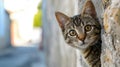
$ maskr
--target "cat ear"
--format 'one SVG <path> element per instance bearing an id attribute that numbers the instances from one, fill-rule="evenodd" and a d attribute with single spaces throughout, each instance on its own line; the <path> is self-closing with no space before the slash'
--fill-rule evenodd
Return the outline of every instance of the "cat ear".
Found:
<path id="1" fill-rule="evenodd" d="M 60 27 L 61 27 L 63 31 L 65 24 L 70 18 L 66 15 L 60 12 L 55 12 L 55 15 Z"/>
<path id="2" fill-rule="evenodd" d="M 96 14 L 97 16 L 94 5 L 91 0 L 87 0 L 83 8 L 82 14 L 88 14 L 92 16 L 94 18 L 96 18 Z"/>

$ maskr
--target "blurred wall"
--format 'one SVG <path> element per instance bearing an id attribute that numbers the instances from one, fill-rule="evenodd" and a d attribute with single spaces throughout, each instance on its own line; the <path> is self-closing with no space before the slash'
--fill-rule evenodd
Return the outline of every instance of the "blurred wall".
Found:
<path id="1" fill-rule="evenodd" d="M 10 46 L 10 22 L 9 17 L 7 13 L 4 8 L 3 0 L 0 0 L 0 49 L 4 49 L 9 46 Z"/>
<path id="2" fill-rule="evenodd" d="M 9 14 L 9 15 L 11 22 L 11 42 L 13 46 L 28 46 L 30 44 L 37 43 L 41 42 L 39 41 L 40 39 L 40 32 L 42 32 L 38 29 L 36 29 L 33 27 L 34 17 L 38 10 L 37 9 L 38 3 L 42 0 L 34 0 L 36 1 L 32 0 L 4 0 L 4 6 L 6 10 Z"/>

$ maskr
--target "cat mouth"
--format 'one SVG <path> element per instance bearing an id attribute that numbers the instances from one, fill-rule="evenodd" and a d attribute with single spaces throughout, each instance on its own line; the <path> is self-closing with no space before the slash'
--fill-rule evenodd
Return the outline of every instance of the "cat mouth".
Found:
<path id="1" fill-rule="evenodd" d="M 82 44 L 78 46 L 80 47 L 78 48 L 83 49 L 85 49 L 89 46 L 88 45 Z"/>
<path id="2" fill-rule="evenodd" d="M 85 44 L 84 40 L 83 42 L 81 42 L 80 46 L 85 45 Z"/>
<path id="3" fill-rule="evenodd" d="M 84 41 L 80 43 L 79 46 L 80 49 L 84 49 L 88 47 L 89 47 L 90 43 Z"/>
<path id="4" fill-rule="evenodd" d="M 81 47 L 83 47 L 87 46 L 88 43 L 86 42 L 82 42 L 78 45 Z"/>

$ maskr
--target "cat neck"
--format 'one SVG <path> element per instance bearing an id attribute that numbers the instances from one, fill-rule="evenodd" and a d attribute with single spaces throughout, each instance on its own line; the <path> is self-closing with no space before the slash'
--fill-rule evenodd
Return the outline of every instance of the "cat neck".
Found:
<path id="1" fill-rule="evenodd" d="M 92 46 L 91 46 L 88 48 L 84 50 L 82 50 L 82 53 L 85 60 L 88 64 L 90 67 L 101 67 L 100 54 L 101 56 L 101 40 L 102 39 L 98 40 L 98 42 Z"/>

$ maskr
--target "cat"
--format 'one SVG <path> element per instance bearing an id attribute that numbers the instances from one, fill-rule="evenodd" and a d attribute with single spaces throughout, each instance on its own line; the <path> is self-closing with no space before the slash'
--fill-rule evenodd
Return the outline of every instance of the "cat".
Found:
<path id="1" fill-rule="evenodd" d="M 102 44 L 101 39 L 101 26 L 99 20 L 98 20 L 96 11 L 94 6 L 92 2 L 93 1 L 87 0 L 83 8 L 83 11 L 78 15 L 72 16 L 74 17 L 69 17 L 66 15 L 60 12 L 55 12 L 55 15 L 59 25 L 61 29 L 66 43 L 71 46 L 80 50 L 81 54 L 84 58 L 89 67 L 101 67 L 100 54 L 101 56 L 101 42 Z"/>

